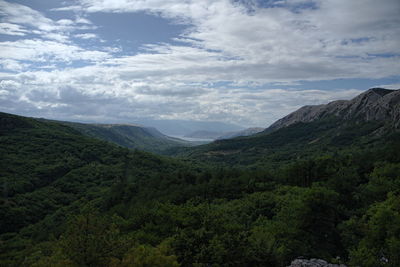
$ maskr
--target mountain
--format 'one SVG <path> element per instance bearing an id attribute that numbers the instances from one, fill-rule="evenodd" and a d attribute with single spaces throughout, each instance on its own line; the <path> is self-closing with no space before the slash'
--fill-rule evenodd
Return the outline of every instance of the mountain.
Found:
<path id="1" fill-rule="evenodd" d="M 222 122 L 204 121 L 175 120 L 165 120 L 143 119 L 135 120 L 138 124 L 156 128 L 157 129 L 164 134 L 171 136 L 184 137 L 182 136 L 188 135 L 196 131 L 226 132 L 237 131 L 245 129 L 240 126 L 234 124 Z"/>
<path id="2" fill-rule="evenodd" d="M 247 128 L 247 129 L 235 132 L 232 132 L 226 133 L 218 137 L 217 139 L 221 140 L 222 139 L 229 139 L 237 137 L 254 135 L 265 130 L 265 128 L 255 127 L 251 128 Z"/>
<path id="3" fill-rule="evenodd" d="M 179 147 L 187 147 L 195 145 L 197 143 L 167 136 L 163 134 L 156 129 L 151 127 L 145 127 L 133 124 L 88 124 L 68 122 L 60 122 L 71 127 L 88 136 L 114 143 L 124 147 L 162 154 L 166 151 Z"/>
<path id="4" fill-rule="evenodd" d="M 218 140 L 206 145 L 179 151 L 180 156 L 190 157 L 207 161 L 235 165 L 261 164 L 284 160 L 289 161 L 297 158 L 301 158 L 316 152 L 328 151 L 332 152 L 352 146 L 363 146 L 376 144 L 384 141 L 383 139 L 397 133 L 399 129 L 400 90 L 390 90 L 378 88 L 374 88 L 363 93 L 351 100 L 345 100 L 335 101 L 325 105 L 311 106 L 305 106 L 277 121 L 264 131 L 253 136 L 222 140 Z"/>
<path id="5" fill-rule="evenodd" d="M 266 131 L 268 132 L 282 128 L 297 123 L 302 122 L 306 123 L 332 116 L 339 117 L 345 120 L 370 121 L 386 121 L 396 128 L 400 128 L 400 90 L 392 90 L 380 88 L 373 88 L 350 100 L 344 100 L 334 101 L 325 105 L 305 106 L 277 121 L 270 126 Z"/>

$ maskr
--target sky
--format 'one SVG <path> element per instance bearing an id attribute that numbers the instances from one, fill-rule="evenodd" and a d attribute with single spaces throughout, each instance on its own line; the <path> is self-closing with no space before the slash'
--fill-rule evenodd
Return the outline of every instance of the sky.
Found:
<path id="1" fill-rule="evenodd" d="M 400 88 L 400 0 L 394 0 L 196 0 L 42 0 L 0 0 L 0 111 L 29 116 L 74 121 L 127 123 L 145 119 L 168 120 L 220 121 L 248 127 L 255 126 L 267 127 L 271 123 L 304 105 L 320 104 L 339 99 L 349 99 L 372 87 Z"/>

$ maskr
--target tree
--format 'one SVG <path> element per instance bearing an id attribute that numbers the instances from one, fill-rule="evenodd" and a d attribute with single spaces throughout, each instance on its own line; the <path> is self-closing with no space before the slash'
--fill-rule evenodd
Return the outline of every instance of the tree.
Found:
<path id="1" fill-rule="evenodd" d="M 120 239 L 119 231 L 116 225 L 92 212 L 88 212 L 74 217 L 69 223 L 68 229 L 60 239 L 60 246 L 63 254 L 74 263 L 80 266 L 107 266 L 112 258 L 121 258 L 127 247 L 127 243 Z"/>
<path id="2" fill-rule="evenodd" d="M 121 263 L 114 266 L 116 267 L 132 267 L 130 266 L 139 267 L 178 267 L 180 266 L 175 255 L 171 255 L 169 250 L 169 246 L 164 242 L 158 246 L 154 247 L 147 245 L 140 245 L 133 248 L 128 251 L 125 255 Z"/>
<path id="3" fill-rule="evenodd" d="M 356 248 L 350 251 L 350 263 L 354 265 L 370 267 L 387 266 L 393 267 L 400 266 L 400 199 L 399 195 L 389 194 L 387 200 L 373 205 L 361 219 L 362 228 L 364 231 L 364 235 Z"/>

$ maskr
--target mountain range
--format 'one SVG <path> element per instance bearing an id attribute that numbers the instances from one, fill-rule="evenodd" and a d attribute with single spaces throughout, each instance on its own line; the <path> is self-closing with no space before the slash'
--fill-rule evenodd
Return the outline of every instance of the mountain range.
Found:
<path id="1" fill-rule="evenodd" d="M 290 160 L 295 158 L 307 156 L 310 151 L 335 149 L 339 147 L 372 143 L 379 141 L 384 137 L 398 131 L 399 126 L 400 98 L 400 90 L 391 90 L 380 88 L 373 88 L 350 100 L 335 101 L 324 105 L 306 106 L 282 118 L 263 131 L 255 135 L 224 140 L 218 140 L 212 143 L 190 149 L 184 149 L 179 151 L 180 156 L 195 158 L 208 161 L 215 161 L 234 164 L 245 164 L 278 160 Z"/>
<path id="2" fill-rule="evenodd" d="M 345 121 L 353 120 L 360 121 L 385 121 L 395 128 L 400 128 L 400 90 L 392 90 L 381 88 L 373 88 L 350 100 L 342 100 L 334 101 L 324 105 L 305 106 L 294 112 L 273 123 L 266 131 L 269 132 L 301 122 L 305 123 L 314 121 L 332 116 L 338 117 Z"/>

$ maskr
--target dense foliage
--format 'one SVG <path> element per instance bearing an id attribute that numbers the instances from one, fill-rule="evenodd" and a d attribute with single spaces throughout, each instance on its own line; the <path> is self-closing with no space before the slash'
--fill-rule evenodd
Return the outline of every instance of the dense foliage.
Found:
<path id="1" fill-rule="evenodd" d="M 56 123 L 41 122 L 2 113 L 0 123 L 1 182 L 3 186 L 1 201 L 1 221 L 0 266 L 286 266 L 290 261 L 299 256 L 322 258 L 332 262 L 344 262 L 352 266 L 400 266 L 400 138 L 397 134 L 387 135 L 379 140 L 360 141 L 354 146 L 345 145 L 326 150 L 315 147 L 296 157 L 289 155 L 290 149 L 275 152 L 272 162 L 261 160 L 249 167 L 222 166 L 215 163 L 199 163 L 188 159 L 180 161 L 137 151 L 132 151 L 82 136 L 78 132 Z M 242 159 L 234 159 L 242 162 L 251 153 L 247 150 Z M 290 156 L 280 160 L 278 156 L 286 153 Z"/>

